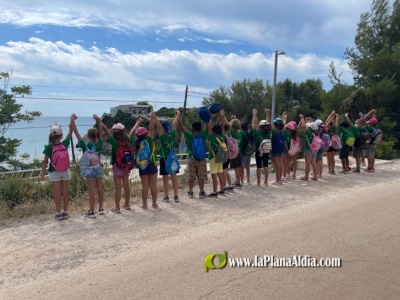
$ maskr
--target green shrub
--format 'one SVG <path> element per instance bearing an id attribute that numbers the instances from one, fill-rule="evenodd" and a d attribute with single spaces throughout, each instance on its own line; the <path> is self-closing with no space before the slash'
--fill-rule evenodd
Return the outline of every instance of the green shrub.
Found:
<path id="1" fill-rule="evenodd" d="M 390 140 L 385 141 L 380 145 L 377 147 L 376 152 L 376 158 L 380 159 L 389 160 L 393 159 L 396 157 L 397 153 L 394 147 L 396 143 L 396 139 L 392 138 L 388 139 Z"/>

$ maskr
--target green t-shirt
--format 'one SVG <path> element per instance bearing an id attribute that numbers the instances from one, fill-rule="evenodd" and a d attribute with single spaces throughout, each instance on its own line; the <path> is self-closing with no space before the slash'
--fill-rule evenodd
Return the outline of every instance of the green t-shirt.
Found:
<path id="1" fill-rule="evenodd" d="M 192 147 L 192 143 L 194 138 L 194 134 L 191 132 L 187 130 L 186 130 L 184 134 L 185 136 L 187 148 L 188 158 L 192 158 L 193 156 Z M 208 132 L 207 130 L 203 130 L 202 132 L 201 130 L 201 135 L 205 143 L 206 143 L 207 139 Z"/>
<path id="2" fill-rule="evenodd" d="M 44 150 L 43 153 L 46 156 L 50 158 L 49 163 L 48 173 L 49 172 L 54 172 L 55 170 L 53 166 L 51 165 L 52 147 L 51 145 L 46 145 Z M 67 149 L 69 149 L 68 148 L 70 144 L 70 140 L 67 138 L 62 141 L 62 142 Z"/>
<path id="3" fill-rule="evenodd" d="M 256 138 L 256 152 L 259 152 L 259 147 L 261 143 L 264 139 L 271 139 L 272 141 L 273 132 L 269 129 L 266 131 L 260 130 L 262 129 L 256 129 L 258 130 L 251 129 L 251 133 L 252 135 L 253 133 Z M 252 132 L 252 130 L 253 130 L 255 131 Z"/>
<path id="4" fill-rule="evenodd" d="M 229 134 L 237 141 L 238 145 L 239 153 L 242 153 L 242 145 L 243 133 L 245 133 L 245 132 L 241 130 L 237 132 L 233 130 L 229 130 Z"/>
<path id="5" fill-rule="evenodd" d="M 103 145 L 103 141 L 104 140 L 100 139 L 97 144 L 96 149 L 96 151 L 100 157 L 101 154 L 101 152 Z M 82 149 L 82 153 L 84 153 L 88 150 L 86 146 L 86 141 L 82 139 L 79 142 L 80 148 Z M 91 143 L 87 143 L 89 150 L 92 150 L 93 145 Z"/>
<path id="6" fill-rule="evenodd" d="M 371 125 L 367 125 L 362 128 L 366 131 L 366 132 L 371 133 L 374 131 L 374 127 L 370 126 Z"/>
<path id="7" fill-rule="evenodd" d="M 336 126 L 336 131 L 340 136 L 340 138 L 342 145 L 345 145 L 350 133 L 349 134 L 349 130 L 351 130 L 351 128 L 347 129 L 343 128 L 339 126 Z"/>
<path id="8" fill-rule="evenodd" d="M 360 127 L 356 126 L 352 126 L 351 129 L 353 134 L 356 141 L 356 142 L 359 141 L 361 135 L 362 129 Z"/>
<path id="9" fill-rule="evenodd" d="M 113 165 L 114 165 L 116 156 L 117 148 L 118 150 L 119 144 L 117 140 L 116 140 L 114 136 L 111 136 L 109 140 L 110 143 L 112 147 L 112 151 L 110 159 L 110 164 Z M 132 146 L 133 143 L 133 137 L 130 137 L 130 141 L 129 141 Z"/>
<path id="10" fill-rule="evenodd" d="M 176 139 L 177 131 L 174 129 L 173 129 L 170 136 L 166 135 L 165 133 L 161 134 L 160 139 L 160 148 L 159 152 L 160 154 L 160 158 L 166 158 L 170 152 L 170 151 L 174 149 L 175 139 Z"/>
<path id="11" fill-rule="evenodd" d="M 227 140 L 225 135 L 224 134 L 220 134 L 222 135 L 218 137 L 213 133 L 211 133 L 208 137 L 207 141 L 208 141 L 209 155 L 208 159 L 209 157 L 210 160 L 214 158 L 214 156 L 213 152 L 216 153 L 217 153 L 219 148 L 219 144 L 220 144 L 217 139 L 218 138 L 220 142 L 224 142 L 227 143 Z"/>
<path id="12" fill-rule="evenodd" d="M 303 141 L 303 147 L 304 151 L 306 151 L 310 149 L 310 145 L 312 142 L 314 138 L 314 136 L 312 132 L 308 129 L 299 128 L 298 130 L 298 134 Z"/>

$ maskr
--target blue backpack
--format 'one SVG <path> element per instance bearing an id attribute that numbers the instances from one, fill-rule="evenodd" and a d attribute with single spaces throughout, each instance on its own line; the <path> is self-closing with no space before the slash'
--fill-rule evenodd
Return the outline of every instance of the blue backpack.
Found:
<path id="1" fill-rule="evenodd" d="M 283 133 L 278 133 L 273 137 L 272 144 L 272 153 L 274 154 L 278 154 L 283 153 L 285 145 L 285 137 Z"/>
<path id="2" fill-rule="evenodd" d="M 140 144 L 138 152 L 136 155 L 136 157 L 135 161 L 137 166 L 142 170 L 146 169 L 146 168 L 151 162 L 152 151 L 151 150 L 149 144 L 146 140 L 144 140 L 140 142 Z"/>
<path id="3" fill-rule="evenodd" d="M 166 159 L 166 172 L 169 174 L 173 174 L 178 172 L 181 167 L 178 159 L 176 155 L 174 150 L 172 149 L 169 153 Z"/>
<path id="4" fill-rule="evenodd" d="M 208 104 L 208 108 L 207 106 L 209 112 L 211 113 L 209 114 L 217 114 L 222 110 L 222 106 L 218 103 L 214 103 L 209 105 Z"/>
<path id="5" fill-rule="evenodd" d="M 207 156 L 206 151 L 206 145 L 203 138 L 201 133 L 197 136 L 193 134 L 193 138 L 191 146 L 192 146 L 192 151 L 194 158 L 195 158 L 199 161 L 204 160 L 206 157 Z"/>
<path id="6" fill-rule="evenodd" d="M 198 114 L 198 115 L 203 122 L 208 123 L 210 121 L 211 117 L 210 110 L 209 112 L 208 107 L 200 107 L 197 112 Z"/>

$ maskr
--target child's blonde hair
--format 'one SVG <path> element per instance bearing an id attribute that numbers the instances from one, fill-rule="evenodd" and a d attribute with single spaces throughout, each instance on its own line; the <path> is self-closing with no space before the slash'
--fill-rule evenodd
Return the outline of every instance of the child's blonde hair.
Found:
<path id="1" fill-rule="evenodd" d="M 234 119 L 229 122 L 230 126 L 234 131 L 238 131 L 241 130 L 241 124 L 239 120 L 238 119 Z"/>

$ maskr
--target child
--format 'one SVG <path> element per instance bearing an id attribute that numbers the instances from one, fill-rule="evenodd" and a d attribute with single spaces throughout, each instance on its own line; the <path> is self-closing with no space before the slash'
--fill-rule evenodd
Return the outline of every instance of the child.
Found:
<path id="1" fill-rule="evenodd" d="M 285 125 L 286 132 L 287 131 L 290 135 L 289 148 L 293 150 L 297 150 L 292 153 L 289 152 L 290 155 L 287 156 L 290 164 L 290 160 L 292 162 L 293 170 L 292 179 L 296 179 L 297 165 L 297 154 L 300 152 L 296 152 L 301 150 L 301 142 L 299 137 L 297 133 L 296 125 L 297 125 L 295 121 L 292 121 Z M 289 172 L 288 176 L 290 176 L 290 169 L 289 167 Z M 297 147 L 297 149 L 294 148 Z"/>
<path id="2" fill-rule="evenodd" d="M 235 176 L 236 180 L 234 184 L 234 188 L 240 188 L 242 187 L 241 182 L 241 176 L 242 158 L 241 154 L 242 140 L 241 125 L 239 120 L 235 118 L 230 121 L 229 126 L 230 124 L 230 130 L 225 134 L 230 136 L 233 138 L 237 141 L 238 149 L 238 155 L 234 158 L 230 160 L 230 166 L 233 170 L 234 168 Z"/>
<path id="3" fill-rule="evenodd" d="M 318 172 L 317 173 L 318 178 L 322 178 L 323 168 L 323 151 L 321 147 L 317 152 L 316 160 Z M 323 121 L 319 119 L 315 120 L 315 123 L 318 127 L 317 135 L 321 138 L 323 133 L 325 133 L 324 129 L 325 128 L 321 126 L 324 126 Z"/>
<path id="4" fill-rule="evenodd" d="M 371 143 L 370 142 L 365 150 L 365 156 L 367 159 L 367 168 L 364 168 L 364 171 L 370 173 L 374 173 L 375 169 L 374 170 L 375 160 L 376 144 Z M 364 128 L 365 131 L 371 133 L 377 128 L 378 121 L 376 117 L 376 109 L 372 109 L 364 118 L 364 121 L 368 119 L 367 124 Z M 371 120 L 367 118 L 372 117 Z"/>
<path id="5" fill-rule="evenodd" d="M 282 130 L 283 130 L 284 126 L 283 122 L 281 118 L 275 118 L 273 123 L 275 130 L 272 131 L 272 154 L 275 171 L 276 179 L 270 182 L 273 185 L 282 186 L 283 164 L 283 156 L 285 145 L 285 137 Z"/>
<path id="6" fill-rule="evenodd" d="M 173 150 L 176 138 L 177 132 L 178 121 L 180 117 L 180 112 L 176 109 L 174 121 L 172 125 L 169 121 L 165 121 L 161 124 L 156 116 L 154 116 L 154 120 L 157 127 L 158 132 L 160 140 L 160 173 L 163 177 L 163 188 L 164 196 L 161 200 L 168 203 L 169 201 L 169 179 L 171 179 L 173 187 L 174 193 L 174 201 L 179 203 L 178 188 L 177 173 L 179 173 L 179 169 L 175 174 L 168 174 L 166 170 L 166 160 L 171 150 Z"/>
<path id="7" fill-rule="evenodd" d="M 283 166 L 282 171 L 282 176 L 281 181 L 283 182 L 287 182 L 291 179 L 290 174 L 290 163 L 292 158 L 291 157 L 288 153 L 289 147 L 290 147 L 291 133 L 286 127 L 287 116 L 285 111 L 283 114 L 282 112 L 282 121 L 284 126 L 282 130 L 283 134 L 285 138 L 285 142 L 283 151 L 282 156 L 282 162 Z"/>
<path id="8" fill-rule="evenodd" d="M 242 146 L 241 150 L 242 156 L 241 181 L 245 184 L 244 177 L 244 172 L 246 169 L 246 173 L 247 183 L 249 185 L 251 185 L 250 176 L 250 169 L 251 157 L 255 150 L 255 141 L 254 130 L 251 130 L 248 122 L 243 122 L 241 126 L 242 128 Z"/>
<path id="9" fill-rule="evenodd" d="M 335 159 L 336 149 L 333 148 L 332 145 L 330 144 L 326 152 L 328 169 L 328 174 L 334 175 L 335 173 Z M 335 120 L 336 116 L 336 112 L 332 110 L 332 112 L 328 117 L 325 123 L 328 128 L 327 127 L 327 132 L 330 136 L 331 138 L 331 142 L 332 144 L 332 135 L 336 135 Z"/>
<path id="10" fill-rule="evenodd" d="M 128 150 L 130 147 L 130 136 L 132 136 L 138 126 L 138 123 L 136 123 L 134 129 L 133 127 L 129 135 L 126 132 L 125 126 L 121 123 L 117 123 L 112 126 L 111 131 L 103 124 L 103 129 L 107 136 L 112 147 L 112 151 L 111 156 L 110 163 L 112 166 L 114 189 L 115 206 L 110 210 L 115 213 L 121 213 L 120 205 L 121 195 L 122 186 L 124 189 L 124 194 L 125 202 L 122 208 L 126 210 L 131 210 L 130 203 L 130 192 L 129 179 L 130 171 L 123 168 L 117 164 L 117 152 L 119 147 L 126 147 Z"/>
<path id="11" fill-rule="evenodd" d="M 98 197 L 99 207 L 98 211 L 99 215 L 104 215 L 104 210 L 103 206 L 104 198 L 104 194 L 102 182 L 102 178 L 104 177 L 104 173 L 101 167 L 100 162 L 100 158 L 101 152 L 103 145 L 102 135 L 103 129 L 103 125 L 100 117 L 93 115 L 93 119 L 96 120 L 99 130 L 95 128 L 90 128 L 87 133 L 88 143 L 83 139 L 79 133 L 74 120 L 78 118 L 74 113 L 73 115 L 72 124 L 73 130 L 79 142 L 79 144 L 83 154 L 87 151 L 95 151 L 98 156 L 98 160 L 94 163 L 98 163 L 100 167 L 96 174 L 91 174 L 85 177 L 88 186 L 89 194 L 89 209 L 84 215 L 85 217 L 94 218 L 96 217 L 95 212 L 95 194 L 97 190 Z"/>
<path id="12" fill-rule="evenodd" d="M 350 135 L 350 125 L 349 123 L 345 121 L 340 123 L 340 127 L 339 124 L 339 116 L 340 115 L 336 114 L 336 131 L 341 134 L 340 135 L 340 136 L 342 147 L 339 151 L 339 157 L 341 160 L 342 165 L 342 169 L 341 174 L 348 174 L 351 169 L 349 166 L 349 161 L 348 156 L 351 149 L 352 149 L 346 142 Z"/>
<path id="13" fill-rule="evenodd" d="M 186 141 L 187 145 L 188 161 L 188 176 L 189 186 L 188 197 L 193 199 L 194 195 L 193 194 L 194 182 L 197 178 L 200 191 L 199 194 L 199 198 L 202 199 L 207 196 L 204 190 L 204 182 L 208 180 L 207 171 L 206 150 L 206 142 L 208 131 L 206 130 L 202 130 L 202 126 L 201 122 L 197 121 L 192 122 L 191 128 L 192 130 L 191 132 L 186 129 L 180 117 L 179 119 L 179 125 L 181 130 L 184 134 Z M 201 155 L 201 157 L 197 157 L 192 153 L 196 153 L 196 155 Z M 202 149 L 193 149 L 193 147 L 198 147 Z M 195 140 L 200 139 L 202 140 Z"/>
<path id="14" fill-rule="evenodd" d="M 318 179 L 317 175 L 318 173 L 318 169 L 316 161 L 317 151 L 311 151 L 310 146 L 318 130 L 318 126 L 313 122 L 305 123 L 304 115 L 300 115 L 300 119 L 299 126 L 302 130 L 304 135 L 304 140 L 303 145 L 305 161 L 305 175 L 299 178 L 302 180 L 308 181 L 311 168 L 312 166 L 313 172 L 313 176 L 310 180 L 317 181 Z"/>
<path id="15" fill-rule="evenodd" d="M 208 195 L 210 197 L 218 197 L 218 194 L 224 195 L 224 184 L 225 182 L 223 172 L 223 162 L 215 162 L 216 154 L 221 144 L 226 146 L 226 136 L 222 133 L 222 129 L 221 125 L 213 125 L 213 121 L 211 118 L 208 124 L 208 131 L 209 153 L 210 173 L 211 173 L 213 188 L 213 192 Z M 218 186 L 218 180 L 220 185 L 220 191 L 217 192 Z"/>
<path id="16" fill-rule="evenodd" d="M 152 206 L 154 209 L 158 209 L 157 200 L 157 176 L 158 170 L 156 165 L 156 161 L 154 140 L 154 125 L 156 116 L 154 112 L 152 112 L 151 115 L 149 131 L 143 127 L 138 127 L 143 121 L 143 119 L 139 118 L 134 128 L 136 127 L 135 132 L 136 136 L 135 147 L 135 152 L 137 155 L 136 161 L 139 165 L 139 175 L 141 180 L 142 190 L 142 208 L 147 210 L 147 204 L 148 190 L 150 189 L 151 194 L 152 198 Z M 140 154 L 142 150 L 143 155 Z"/>
<path id="17" fill-rule="evenodd" d="M 229 169 L 230 161 L 228 158 L 227 161 L 223 163 L 223 169 L 224 187 L 224 191 L 233 191 L 234 187 L 232 184 L 231 175 L 230 177 Z M 222 131 L 224 134 L 230 130 L 230 126 L 226 119 L 225 120 L 221 126 L 222 127 Z"/>
<path id="18" fill-rule="evenodd" d="M 269 153 L 265 153 L 261 154 L 259 147 L 262 141 L 266 139 L 271 139 L 272 133 L 273 128 L 270 123 L 270 109 L 265 109 L 266 116 L 265 120 L 258 121 L 257 110 L 253 108 L 252 126 L 255 130 L 256 142 L 256 154 L 255 154 L 257 169 L 257 185 L 260 186 L 261 174 L 261 170 L 264 169 L 265 178 L 264 179 L 264 185 L 268 187 L 268 182 L 269 170 L 268 165 L 269 157 Z"/>
<path id="19" fill-rule="evenodd" d="M 73 130 L 71 124 L 73 121 L 74 116 L 72 114 L 70 118 L 71 119 L 68 133 L 65 139 L 61 141 L 63 134 L 61 126 L 54 125 L 50 128 L 49 141 L 48 145 L 45 146 L 43 153 L 45 156 L 42 162 L 42 166 L 40 176 L 40 180 L 44 180 L 45 171 L 50 157 L 50 162 L 48 170 L 49 174 L 49 179 L 52 183 L 54 194 L 54 201 L 56 209 L 55 218 L 58 220 L 67 219 L 69 218 L 68 209 L 70 199 L 69 192 L 69 180 L 71 179 L 71 175 L 69 167 L 70 165 L 68 150 Z M 61 194 L 63 197 L 63 211 L 61 211 Z"/>
<path id="20" fill-rule="evenodd" d="M 363 146 L 361 143 L 361 135 L 362 129 L 365 125 L 366 124 L 364 120 L 362 119 L 356 119 L 354 127 L 348 113 L 346 113 L 345 116 L 346 121 L 348 122 L 350 126 L 350 130 L 352 130 L 355 140 L 355 142 L 353 148 L 353 158 L 355 159 L 356 163 L 356 168 L 353 168 L 352 171 L 354 173 L 360 173 L 361 165 L 361 154 L 363 151 Z"/>

